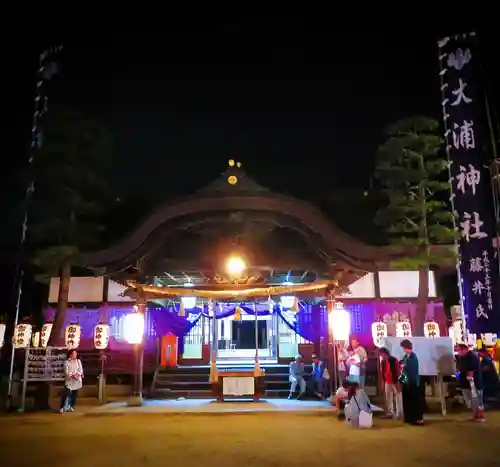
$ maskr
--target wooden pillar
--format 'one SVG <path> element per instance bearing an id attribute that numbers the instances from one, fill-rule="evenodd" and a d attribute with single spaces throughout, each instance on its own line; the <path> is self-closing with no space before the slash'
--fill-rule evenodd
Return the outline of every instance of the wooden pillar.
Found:
<path id="1" fill-rule="evenodd" d="M 217 334 L 216 311 L 216 305 L 210 298 L 208 305 L 208 313 L 210 321 L 211 329 L 211 335 L 210 358 L 210 371 L 209 380 L 211 384 L 216 384 L 218 379 L 217 374 L 217 368 L 216 364 L 217 356 Z"/>
<path id="2" fill-rule="evenodd" d="M 259 349 L 258 343 L 259 337 L 258 321 L 257 308 L 255 301 L 254 300 L 253 305 L 255 316 L 255 359 L 254 370 L 255 376 L 259 376 L 261 375 L 261 371 L 259 359 L 259 353 L 258 349 Z"/>

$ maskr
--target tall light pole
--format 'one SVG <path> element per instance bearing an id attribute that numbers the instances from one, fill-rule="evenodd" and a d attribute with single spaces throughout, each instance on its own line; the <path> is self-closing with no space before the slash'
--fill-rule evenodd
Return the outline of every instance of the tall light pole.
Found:
<path id="1" fill-rule="evenodd" d="M 133 344 L 133 351 L 134 355 L 133 362 L 134 367 L 133 384 L 133 393 L 127 405 L 134 406 L 141 406 L 143 403 L 143 397 L 142 393 L 143 387 L 143 367 L 144 345 L 145 318 L 146 306 L 146 302 L 141 292 L 139 293 L 136 304 L 132 313 L 126 315 L 124 328 L 125 332 L 125 338 L 129 344 Z"/>
<path id="2" fill-rule="evenodd" d="M 31 136 L 31 142 L 28 160 L 28 165 L 32 165 L 38 151 L 42 147 L 43 141 L 43 132 L 41 128 L 41 124 L 48 110 L 47 84 L 58 71 L 57 59 L 59 54 L 63 47 L 62 46 L 52 47 L 39 54 L 38 68 L 36 72 L 36 90 L 34 98 L 34 110 L 32 119 Z M 22 264 L 28 228 L 29 214 L 29 207 L 31 199 L 35 190 L 35 180 L 31 180 L 25 190 L 24 203 L 24 215 L 21 230 L 21 234 L 18 257 L 15 268 L 13 282 L 15 289 L 15 311 L 12 334 L 13 335 L 18 324 L 20 307 L 24 278 L 24 269 Z M 8 381 L 7 404 L 9 408 L 11 404 L 14 366 L 15 350 L 13 345 L 11 349 L 9 375 Z"/>

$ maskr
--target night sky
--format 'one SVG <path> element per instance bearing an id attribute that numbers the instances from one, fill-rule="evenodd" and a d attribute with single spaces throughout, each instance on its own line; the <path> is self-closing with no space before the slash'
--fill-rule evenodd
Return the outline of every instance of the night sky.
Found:
<path id="1" fill-rule="evenodd" d="M 441 119 L 436 40 L 443 35 L 468 31 L 475 26 L 435 13 L 400 21 L 396 12 L 381 15 L 382 19 L 370 22 L 369 18 L 352 26 L 340 16 L 327 20 L 318 12 L 315 20 L 285 17 L 266 19 L 256 16 L 236 20 L 174 21 L 161 28 L 142 26 L 128 30 L 121 24 L 115 32 L 69 27 L 56 39 L 46 34 L 18 46 L 16 98 L 18 102 L 13 145 L 17 167 L 25 161 L 29 135 L 36 63 L 41 44 L 64 42 L 60 73 L 51 85 L 49 100 L 52 109 L 59 106 L 78 110 L 109 127 L 116 142 L 114 184 L 117 195 L 125 202 L 139 201 L 149 206 L 190 193 L 213 180 L 226 168 L 228 158 L 241 161 L 246 172 L 259 183 L 273 190 L 317 201 L 361 196 L 369 186 L 377 146 L 383 139 L 383 129 L 390 123 L 406 116 L 423 115 Z M 491 80 L 498 82 L 498 40 L 494 40 L 496 30 L 480 27 Z M 3 200 L 12 207 L 12 200 L 22 192 L 11 175 L 5 172 L 4 188 L 10 195 Z M 135 204 L 127 213 L 127 227 L 145 215 Z"/>

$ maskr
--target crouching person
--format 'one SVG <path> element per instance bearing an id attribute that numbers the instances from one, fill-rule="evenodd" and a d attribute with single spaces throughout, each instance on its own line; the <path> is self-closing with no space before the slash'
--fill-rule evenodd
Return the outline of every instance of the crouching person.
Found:
<path id="1" fill-rule="evenodd" d="M 337 390 L 332 400 L 332 404 L 336 409 L 337 417 L 340 421 L 345 418 L 344 411 L 345 406 L 348 400 L 348 388 L 350 384 L 351 384 L 349 380 L 344 380 L 341 386 Z"/>
<path id="2" fill-rule="evenodd" d="M 344 412 L 346 420 L 349 424 L 356 427 L 369 428 L 372 426 L 372 411 L 370 401 L 366 393 L 357 382 L 349 382 L 347 389 L 347 402 L 344 409 Z"/>

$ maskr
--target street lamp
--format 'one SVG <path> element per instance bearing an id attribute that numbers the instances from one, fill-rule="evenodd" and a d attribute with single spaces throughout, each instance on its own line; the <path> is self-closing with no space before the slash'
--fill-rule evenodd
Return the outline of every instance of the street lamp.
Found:
<path id="1" fill-rule="evenodd" d="M 142 395 L 143 352 L 143 343 L 145 326 L 144 305 L 134 307 L 136 311 L 125 316 L 124 327 L 124 336 L 126 341 L 134 346 L 134 361 L 135 365 L 134 378 L 134 387 L 133 394 L 128 403 L 129 406 L 141 406 L 143 402 Z"/>
<path id="2" fill-rule="evenodd" d="M 344 345 L 349 341 L 351 326 L 351 317 L 349 311 L 345 310 L 341 302 L 335 302 L 333 307 L 328 315 L 328 319 L 332 334 L 333 342 L 333 362 L 334 378 L 332 382 L 336 385 L 334 386 L 337 387 L 339 383 L 338 378 L 338 368 L 339 356 L 338 354 L 339 350 L 337 346 L 340 343 Z"/>
<path id="3" fill-rule="evenodd" d="M 141 344 L 143 340 L 145 324 L 143 314 L 139 312 L 133 312 L 125 316 L 124 327 L 124 336 L 126 341 L 130 344 Z"/>
<path id="4" fill-rule="evenodd" d="M 348 342 L 350 334 L 351 326 L 351 319 L 349 311 L 345 310 L 340 302 L 336 302 L 333 309 L 329 314 L 329 319 L 332 330 L 333 337 L 335 341 L 339 342 Z"/>
<path id="5" fill-rule="evenodd" d="M 245 262 L 241 257 L 237 256 L 231 256 L 226 262 L 226 270 L 230 276 L 239 276 L 243 274 L 247 267 Z"/>

